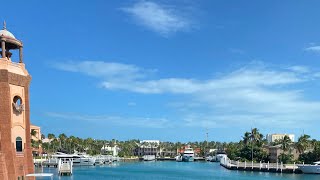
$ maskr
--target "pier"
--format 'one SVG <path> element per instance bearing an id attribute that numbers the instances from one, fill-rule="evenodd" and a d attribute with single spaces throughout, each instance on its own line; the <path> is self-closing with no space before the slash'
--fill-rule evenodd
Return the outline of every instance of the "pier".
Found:
<path id="1" fill-rule="evenodd" d="M 69 161 L 61 159 L 59 159 L 58 168 L 58 174 L 61 176 L 66 175 L 70 175 L 68 176 L 72 175 L 73 171 L 73 161 Z"/>
<path id="2" fill-rule="evenodd" d="M 250 162 L 246 162 L 234 161 L 227 158 L 223 158 L 220 162 L 220 165 L 230 170 L 248 171 L 263 172 L 283 173 L 290 173 L 301 174 L 302 172 L 295 163 L 293 164 L 273 163 L 268 163 L 270 162 L 264 163 L 260 162 L 258 163 Z"/>

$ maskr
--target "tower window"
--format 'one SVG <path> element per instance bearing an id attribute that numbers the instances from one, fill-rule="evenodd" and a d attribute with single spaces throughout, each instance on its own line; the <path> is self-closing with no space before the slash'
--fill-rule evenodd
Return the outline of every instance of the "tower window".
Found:
<path id="1" fill-rule="evenodd" d="M 23 106 L 21 97 L 17 96 L 14 96 L 12 106 L 13 104 L 13 110 L 14 108 L 15 112 L 20 113 L 24 110 L 24 104 Z"/>
<path id="2" fill-rule="evenodd" d="M 17 137 L 16 140 L 16 151 L 18 152 L 22 152 L 22 138 L 21 137 Z"/>

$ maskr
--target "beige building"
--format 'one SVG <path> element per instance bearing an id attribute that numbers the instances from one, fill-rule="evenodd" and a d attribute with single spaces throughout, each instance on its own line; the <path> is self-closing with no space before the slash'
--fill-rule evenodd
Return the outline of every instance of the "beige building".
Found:
<path id="1" fill-rule="evenodd" d="M 41 128 L 38 126 L 32 125 L 31 123 L 30 128 L 30 132 L 32 141 L 36 144 L 39 144 L 36 142 L 42 141 L 41 134 L 42 136 L 41 132 Z M 32 147 L 32 152 L 34 156 L 38 156 L 38 155 L 42 154 L 42 148 L 40 143 L 37 147 Z"/>
<path id="2" fill-rule="evenodd" d="M 278 160 L 279 155 L 284 152 L 283 151 L 281 148 L 281 144 L 274 146 L 266 146 L 265 148 L 267 151 L 269 155 L 270 162 L 272 163 L 276 163 Z M 300 154 L 298 150 L 292 145 L 290 148 L 291 149 L 287 152 L 285 153 L 287 154 L 289 153 L 293 155 L 293 159 L 296 160 L 298 159 Z"/>
<path id="3" fill-rule="evenodd" d="M 0 110 L 1 108 L 0 118 L 0 179 L 4 180 L 25 179 L 25 175 L 34 172 L 34 168 L 31 151 L 30 134 L 30 108 L 29 89 L 31 78 L 23 62 L 23 43 L 15 37 L 12 33 L 7 30 L 5 22 L 4 27 L 0 32 L 1 51 L 0 64 Z M 18 56 L 12 56 L 14 51 L 17 52 Z"/>
<path id="4" fill-rule="evenodd" d="M 295 140 L 295 135 L 293 134 L 267 134 L 266 138 L 267 138 L 268 143 L 277 142 L 275 141 L 283 139 L 285 136 L 288 136 L 293 143 Z"/>

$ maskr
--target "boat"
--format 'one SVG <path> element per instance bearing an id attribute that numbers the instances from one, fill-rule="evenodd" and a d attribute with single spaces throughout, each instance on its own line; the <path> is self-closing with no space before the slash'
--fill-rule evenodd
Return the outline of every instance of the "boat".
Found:
<path id="1" fill-rule="evenodd" d="M 144 155 L 143 158 L 144 161 L 155 161 L 156 159 L 155 155 Z"/>
<path id="2" fill-rule="evenodd" d="M 226 155 L 228 154 L 216 154 L 215 158 L 216 156 L 216 162 L 220 162 L 221 160 L 222 159 L 228 156 Z"/>
<path id="3" fill-rule="evenodd" d="M 218 150 L 215 155 L 215 157 L 214 155 L 211 161 L 212 162 L 220 162 L 222 158 L 223 160 L 224 157 L 228 157 L 227 156 L 226 152 L 222 150 Z"/>
<path id="4" fill-rule="evenodd" d="M 214 157 L 210 156 L 206 156 L 208 157 L 205 157 L 205 160 L 209 162 L 211 162 L 212 161 Z"/>
<path id="5" fill-rule="evenodd" d="M 320 174 L 320 161 L 316 162 L 312 163 L 314 164 L 306 165 L 298 165 L 298 167 L 303 173 L 310 174 Z"/>
<path id="6" fill-rule="evenodd" d="M 185 162 L 190 162 L 194 161 L 194 152 L 192 148 L 189 147 L 185 149 L 182 156 L 182 161 Z"/>
<path id="7" fill-rule="evenodd" d="M 64 159 L 69 161 L 73 161 L 73 165 L 76 166 L 91 166 L 95 165 L 95 163 L 96 159 L 92 157 L 85 154 L 68 154 L 60 152 L 57 152 L 50 157 L 52 158 L 47 161 L 50 163 L 57 162 L 58 164 L 59 160 L 60 159 Z M 45 161 L 44 163 L 46 163 Z"/>
<path id="8" fill-rule="evenodd" d="M 182 157 L 183 156 L 179 155 L 175 157 L 176 161 L 178 162 L 182 162 Z"/>

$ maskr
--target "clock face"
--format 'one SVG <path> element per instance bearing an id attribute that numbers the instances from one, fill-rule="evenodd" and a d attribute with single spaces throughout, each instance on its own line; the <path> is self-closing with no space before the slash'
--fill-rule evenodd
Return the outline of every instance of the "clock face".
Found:
<path id="1" fill-rule="evenodd" d="M 24 104 L 23 106 L 21 97 L 17 96 L 16 95 L 13 99 L 13 104 L 12 102 L 13 110 L 17 113 L 22 113 L 22 112 L 24 109 Z"/>

